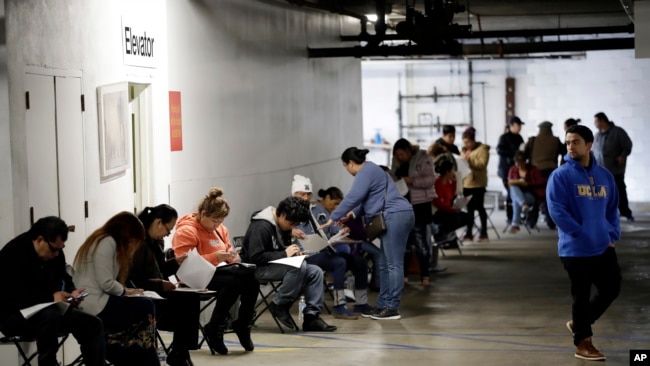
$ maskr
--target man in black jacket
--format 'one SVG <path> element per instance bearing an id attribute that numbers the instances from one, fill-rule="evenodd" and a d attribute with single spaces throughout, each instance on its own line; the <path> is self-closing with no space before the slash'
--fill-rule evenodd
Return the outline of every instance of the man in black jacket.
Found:
<path id="1" fill-rule="evenodd" d="M 13 239 L 0 250 L 0 277 L 5 280 L 4 290 L 0 292 L 0 331 L 9 336 L 30 336 L 36 339 L 38 353 L 38 364 L 42 366 L 58 365 L 56 358 L 58 347 L 58 336 L 71 333 L 79 342 L 85 365 L 99 366 L 105 364 L 105 342 L 102 322 L 98 317 L 82 312 L 76 308 L 82 298 L 77 299 L 84 289 L 75 289 L 71 276 L 66 272 L 66 264 L 63 249 L 68 236 L 68 227 L 64 221 L 57 217 L 49 216 L 40 219 L 26 232 Z M 44 303 L 54 303 L 30 316 L 22 314 L 20 310 Z"/>
<path id="2" fill-rule="evenodd" d="M 443 135 L 442 137 L 435 141 L 435 143 L 438 143 L 446 147 L 448 152 L 456 155 L 460 155 L 460 152 L 457 146 L 454 144 L 455 140 L 456 130 L 453 125 L 443 125 L 442 131 Z"/>
<path id="3" fill-rule="evenodd" d="M 323 271 L 317 266 L 308 264 L 304 260 L 299 268 L 282 264 L 268 263 L 274 260 L 300 255 L 300 248 L 295 244 L 291 244 L 291 231 L 297 224 L 308 220 L 309 216 L 308 204 L 299 198 L 289 197 L 280 202 L 277 208 L 270 206 L 253 215 L 250 225 L 243 240 L 241 256 L 242 261 L 257 265 L 256 275 L 260 282 L 282 281 L 273 300 L 269 305 L 269 309 L 280 322 L 290 329 L 294 329 L 294 322 L 288 310 L 302 292 L 305 297 L 303 331 L 334 331 L 337 327 L 328 325 L 319 316 L 323 303 Z"/>
<path id="4" fill-rule="evenodd" d="M 518 117 L 513 115 L 508 122 L 508 132 L 507 132 L 500 136 L 497 148 L 497 152 L 499 156 L 498 175 L 501 178 L 506 191 L 509 192 L 508 178 L 509 169 L 515 164 L 514 158 L 516 151 L 517 153 L 525 142 L 520 134 L 522 124 L 526 124 Z M 507 198 L 507 203 L 506 207 L 507 213 L 507 220 L 508 224 L 512 223 L 512 206 L 510 197 L 508 192 Z"/>

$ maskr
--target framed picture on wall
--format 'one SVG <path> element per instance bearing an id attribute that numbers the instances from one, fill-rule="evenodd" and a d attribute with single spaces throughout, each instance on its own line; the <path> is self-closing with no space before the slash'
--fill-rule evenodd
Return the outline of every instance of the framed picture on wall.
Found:
<path id="1" fill-rule="evenodd" d="M 100 86 L 97 89 L 98 106 L 100 175 L 100 182 L 106 182 L 124 175 L 130 163 L 130 127 L 128 107 L 128 82 Z"/>

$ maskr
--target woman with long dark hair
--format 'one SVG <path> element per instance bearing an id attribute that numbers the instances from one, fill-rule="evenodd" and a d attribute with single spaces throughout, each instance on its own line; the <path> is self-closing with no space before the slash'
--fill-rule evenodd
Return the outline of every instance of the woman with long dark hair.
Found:
<path id="1" fill-rule="evenodd" d="M 362 314 L 362 316 L 378 320 L 389 319 L 401 319 L 399 310 L 404 282 L 404 255 L 408 236 L 414 225 L 414 216 L 411 204 L 403 197 L 399 193 L 390 176 L 381 168 L 372 162 L 366 161 L 367 149 L 358 149 L 352 146 L 344 151 L 341 157 L 344 166 L 349 173 L 355 177 L 351 189 L 335 210 L 331 214 L 330 219 L 321 227 L 325 228 L 333 223 L 343 223 L 351 218 L 359 216 L 362 212 L 367 223 L 375 216 L 383 213 L 387 230 L 379 236 L 382 252 L 379 265 L 380 271 L 380 292 L 375 308 Z"/>
<path id="2" fill-rule="evenodd" d="M 127 287 L 127 282 L 132 255 L 145 240 L 145 230 L 141 222 L 134 214 L 124 211 L 113 216 L 104 225 L 93 232 L 85 241 L 79 249 L 74 260 L 75 271 L 74 276 L 74 283 L 86 289 L 89 294 L 79 307 L 82 311 L 98 316 L 102 320 L 108 336 L 106 352 L 108 360 L 117 365 L 159 365 L 155 343 L 155 309 L 153 301 L 149 298 L 136 296 L 142 294 L 144 290 Z"/>

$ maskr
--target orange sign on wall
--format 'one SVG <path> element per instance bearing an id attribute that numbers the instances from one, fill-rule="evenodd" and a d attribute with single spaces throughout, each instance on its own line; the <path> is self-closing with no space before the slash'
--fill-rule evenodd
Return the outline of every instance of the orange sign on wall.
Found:
<path id="1" fill-rule="evenodd" d="M 181 99 L 180 91 L 169 91 L 169 104 L 170 112 L 169 110 L 170 120 L 170 133 L 171 151 L 182 151 L 183 146 L 182 133 Z"/>

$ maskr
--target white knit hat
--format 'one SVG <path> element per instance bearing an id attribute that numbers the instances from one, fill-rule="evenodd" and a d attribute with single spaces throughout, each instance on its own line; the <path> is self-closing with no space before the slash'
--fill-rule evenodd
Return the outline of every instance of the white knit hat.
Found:
<path id="1" fill-rule="evenodd" d="M 301 175 L 294 175 L 291 190 L 291 195 L 293 195 L 297 192 L 312 192 L 312 184 L 309 178 L 305 177 Z"/>

